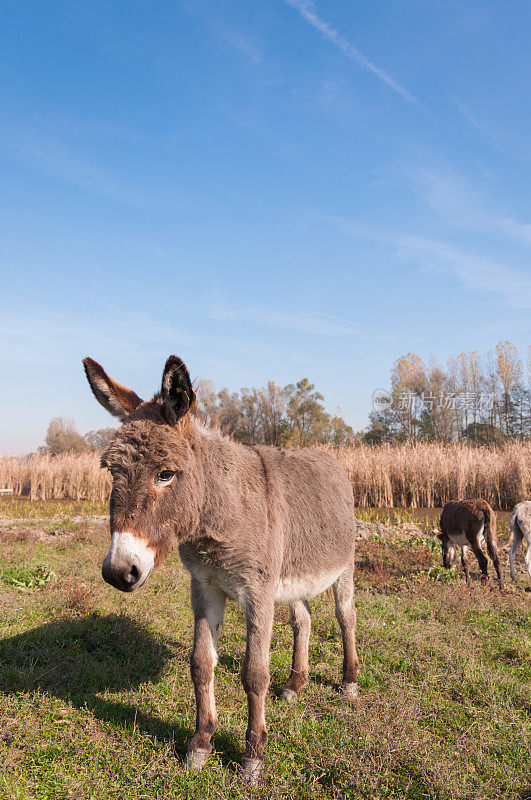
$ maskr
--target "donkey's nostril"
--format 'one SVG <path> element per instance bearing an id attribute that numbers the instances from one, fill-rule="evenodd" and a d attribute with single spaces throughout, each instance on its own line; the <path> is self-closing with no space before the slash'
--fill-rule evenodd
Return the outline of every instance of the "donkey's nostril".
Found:
<path id="1" fill-rule="evenodd" d="M 139 571 L 136 565 L 133 564 L 130 568 L 129 573 L 125 577 L 125 579 L 128 584 L 133 585 L 139 581 L 140 575 Z"/>

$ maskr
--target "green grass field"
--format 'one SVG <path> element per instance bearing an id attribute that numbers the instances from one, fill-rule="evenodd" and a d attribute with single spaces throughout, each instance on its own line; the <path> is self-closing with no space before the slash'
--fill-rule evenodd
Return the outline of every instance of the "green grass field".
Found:
<path id="1" fill-rule="evenodd" d="M 192 635 L 187 576 L 175 553 L 137 594 L 125 597 L 104 584 L 100 576 L 101 561 L 109 543 L 105 519 L 86 518 L 37 520 L 27 519 L 1 518 L 0 609 L 0 798 L 8 800 L 78 800 L 265 797 L 270 798 L 469 799 L 531 798 L 530 760 L 531 634 L 529 584 L 521 573 L 520 584 L 501 595 L 495 585 L 483 587 L 477 577 L 469 590 L 459 573 L 442 571 L 439 552 L 428 538 L 402 532 L 382 538 L 371 536 L 359 544 L 357 562 L 358 643 L 361 664 L 359 704 L 353 708 L 343 705 L 336 695 L 342 652 L 331 599 L 327 594 L 312 602 L 311 682 L 295 708 L 280 703 L 276 697 L 289 672 L 291 637 L 286 607 L 278 608 L 273 635 L 265 783 L 254 790 L 241 782 L 236 766 L 242 755 L 247 706 L 239 677 L 245 642 L 241 609 L 229 603 L 220 641 L 216 688 L 220 726 L 214 738 L 215 753 L 201 774 L 189 774 L 182 765 L 187 743 L 193 731 L 195 708 L 188 664 Z"/>

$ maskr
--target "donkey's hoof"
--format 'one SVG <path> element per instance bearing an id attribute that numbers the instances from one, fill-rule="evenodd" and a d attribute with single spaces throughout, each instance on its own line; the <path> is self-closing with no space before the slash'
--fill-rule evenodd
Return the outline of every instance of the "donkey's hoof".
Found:
<path id="1" fill-rule="evenodd" d="M 263 772 L 264 764 L 263 760 L 243 757 L 242 760 L 242 773 L 243 779 L 251 785 L 256 786 L 259 782 Z"/>
<path id="2" fill-rule="evenodd" d="M 359 696 L 358 691 L 358 687 L 357 683 L 353 682 L 350 682 L 341 684 L 340 692 L 340 696 L 342 700 L 349 703 L 353 703 L 357 701 Z"/>
<path id="3" fill-rule="evenodd" d="M 185 763 L 188 768 L 195 771 L 201 770 L 205 765 L 211 755 L 211 751 L 192 749 L 188 749 L 186 755 Z"/>
<path id="4" fill-rule="evenodd" d="M 284 701 L 290 704 L 294 704 L 297 700 L 297 693 L 292 690 L 288 688 L 284 688 L 281 693 L 280 700 Z"/>

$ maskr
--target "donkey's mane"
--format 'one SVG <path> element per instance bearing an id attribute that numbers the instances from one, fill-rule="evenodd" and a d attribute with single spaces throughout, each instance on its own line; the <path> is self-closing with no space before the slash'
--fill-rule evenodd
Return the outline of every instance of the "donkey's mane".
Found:
<path id="1" fill-rule="evenodd" d="M 159 394 L 153 400 L 143 403 L 126 419 L 102 454 L 101 466 L 106 467 L 123 457 L 136 460 L 155 456 L 161 460 L 171 461 L 184 444 L 191 441 L 198 435 L 214 441 L 229 443 L 236 445 L 243 444 L 234 440 L 231 435 L 227 434 L 216 421 L 211 422 L 203 420 L 198 413 L 184 417 L 173 426 L 169 426 L 162 413 L 162 402 Z"/>

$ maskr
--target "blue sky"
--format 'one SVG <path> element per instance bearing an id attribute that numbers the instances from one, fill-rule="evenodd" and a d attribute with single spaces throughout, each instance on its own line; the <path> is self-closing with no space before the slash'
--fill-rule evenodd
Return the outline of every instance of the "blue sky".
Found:
<path id="1" fill-rule="evenodd" d="M 391 0 L 366 4 L 338 0 L 200 1 L 6 1 L 2 6 L 0 84 L 0 267 L 1 452 L 25 452 L 40 445 L 51 416 L 72 415 L 81 433 L 113 422 L 91 397 L 79 363 L 85 354 L 97 358 L 112 375 L 147 398 L 158 386 L 165 357 L 174 352 L 187 360 L 192 375 L 232 389 L 309 377 L 357 430 L 366 424 L 373 389 L 389 384 L 389 369 L 398 355 L 412 350 L 426 357 L 473 348 L 485 352 L 501 339 L 511 339 L 523 353 L 529 342 L 531 221 L 530 52 L 531 5 L 527 2 Z"/>

